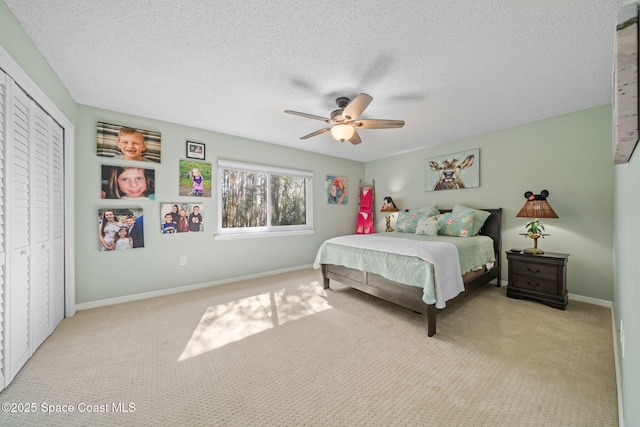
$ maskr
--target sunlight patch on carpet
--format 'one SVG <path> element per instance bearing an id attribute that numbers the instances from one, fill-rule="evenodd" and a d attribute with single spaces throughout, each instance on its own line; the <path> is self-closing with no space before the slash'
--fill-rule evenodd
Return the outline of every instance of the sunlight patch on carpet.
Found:
<path id="1" fill-rule="evenodd" d="M 256 295 L 213 306 L 207 308 L 180 357 L 177 361 L 183 361 L 267 330 L 326 310 L 331 308 L 326 300 L 326 294 L 318 282 L 314 281 L 293 287 Z"/>

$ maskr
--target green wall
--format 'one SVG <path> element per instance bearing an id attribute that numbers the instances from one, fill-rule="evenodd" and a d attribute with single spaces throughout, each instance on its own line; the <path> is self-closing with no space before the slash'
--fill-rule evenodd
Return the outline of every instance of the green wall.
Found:
<path id="1" fill-rule="evenodd" d="M 640 209 L 639 187 L 640 183 L 640 151 L 637 147 L 629 163 L 615 166 L 616 191 L 615 200 L 615 257 L 616 265 L 615 274 L 614 303 L 618 333 L 618 352 L 622 379 L 625 426 L 640 426 L 640 371 L 640 275 L 638 242 L 640 242 L 640 231 L 636 223 Z M 624 331 L 624 350 L 621 343 L 621 325 Z"/>
<path id="2" fill-rule="evenodd" d="M 638 243 L 640 235 L 636 224 L 640 210 L 640 202 L 638 186 L 640 182 L 640 153 L 637 146 L 635 152 L 628 163 L 615 166 L 616 191 L 615 200 L 615 270 L 614 303 L 618 336 L 618 352 L 622 379 L 625 425 L 630 426 L 640 425 L 640 369 L 640 275 Z M 621 341 L 622 333 L 624 329 L 624 350 Z"/>
<path id="3" fill-rule="evenodd" d="M 628 164 L 615 165 L 615 279 L 614 294 L 615 320 L 618 332 L 618 360 L 620 365 L 623 408 L 624 412 L 624 426 L 640 426 L 640 360 L 640 269 L 638 265 L 638 243 L 640 239 L 640 232 L 636 224 L 640 207 L 640 200 L 638 187 L 640 183 L 640 154 L 637 146 L 635 152 Z M 621 324 L 624 329 L 624 352 L 621 343 Z M 623 0 L 623 5 L 639 3 L 635 0 Z"/>
<path id="4" fill-rule="evenodd" d="M 359 180 L 364 177 L 364 163 L 351 161 L 160 121 L 79 105 L 76 129 L 76 230 L 76 303 L 84 303 L 170 289 L 183 286 L 204 284 L 288 269 L 311 264 L 320 245 L 326 238 L 354 232 L 357 204 L 357 189 Z M 313 202 L 314 234 L 229 240 L 214 240 L 217 221 L 217 200 L 215 195 L 209 198 L 178 197 L 179 160 L 185 158 L 185 143 L 187 139 L 206 143 L 206 161 L 212 164 L 214 170 L 219 159 L 310 171 L 314 173 Z M 155 201 L 127 202 L 100 199 L 100 173 L 102 164 L 118 164 L 106 158 L 96 156 L 96 125 L 98 121 L 131 126 L 160 132 L 162 137 L 162 163 L 144 166 L 155 169 L 156 190 Z M 144 210 L 145 226 L 145 248 L 130 251 L 98 252 L 98 209 L 118 206 L 140 207 Z M 203 203 L 205 232 L 164 235 L 160 233 L 160 203 Z M 348 203 L 344 205 L 331 205 L 327 203 L 325 180 L 327 175 L 345 176 L 348 181 Z M 179 266 L 180 256 L 187 256 L 187 266 Z"/>
<path id="5" fill-rule="evenodd" d="M 528 189 L 537 194 L 544 189 L 550 192 L 548 200 L 560 219 L 542 220 L 549 236 L 539 240 L 538 245 L 542 250 L 570 254 L 568 266 L 568 292 L 585 297 L 613 301 L 613 203 L 614 175 L 611 144 L 611 106 L 607 105 L 528 124 L 368 163 L 366 167 L 367 180 L 376 179 L 377 195 L 390 195 L 401 210 L 436 204 L 443 208 L 452 208 L 454 204 L 461 203 L 480 208 L 503 208 L 503 249 L 532 247 L 532 241 L 518 234 L 523 232 L 526 219 L 514 217 L 526 201 L 523 196 Z M 423 191 L 424 159 L 477 148 L 480 150 L 480 187 L 446 191 Z M 506 260 L 503 252 L 502 278 L 506 280 Z M 382 219 L 379 217 L 378 229 L 382 230 Z"/>

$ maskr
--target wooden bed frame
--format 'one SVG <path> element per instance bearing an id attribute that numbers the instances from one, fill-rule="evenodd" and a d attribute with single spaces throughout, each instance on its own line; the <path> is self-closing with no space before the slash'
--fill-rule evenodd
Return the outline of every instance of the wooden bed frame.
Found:
<path id="1" fill-rule="evenodd" d="M 436 315 L 439 310 L 433 305 L 427 305 L 422 299 L 424 289 L 391 281 L 379 275 L 332 264 L 322 264 L 323 284 L 325 289 L 330 288 L 330 280 L 334 280 L 345 285 L 425 315 L 427 319 L 428 337 L 436 334 Z M 494 248 L 496 261 L 492 269 L 468 273 L 463 276 L 465 291 L 446 303 L 456 300 L 460 297 L 480 288 L 492 280 L 497 278 L 497 286 L 500 286 L 501 228 L 501 220 L 502 208 L 496 209 L 482 209 L 491 213 L 479 233 L 491 237 L 494 242 Z M 441 210 L 442 214 L 451 210 Z"/>

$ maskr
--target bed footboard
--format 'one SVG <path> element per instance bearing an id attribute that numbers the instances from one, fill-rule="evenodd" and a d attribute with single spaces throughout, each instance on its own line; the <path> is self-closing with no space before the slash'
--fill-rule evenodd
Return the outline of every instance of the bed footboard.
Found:
<path id="1" fill-rule="evenodd" d="M 427 330 L 429 338 L 436 334 L 436 316 L 439 311 L 433 304 L 427 304 L 422 300 L 423 292 L 422 288 L 406 285 L 391 281 L 379 275 L 332 264 L 322 264 L 323 284 L 324 289 L 330 289 L 330 280 L 334 280 L 350 287 L 398 305 L 424 315 L 427 321 Z M 493 269 L 474 275 L 470 281 L 465 281 L 465 290 L 449 302 L 456 300 L 462 296 L 480 288 L 495 278 L 499 279 L 499 267 L 495 265 Z"/>
<path id="2" fill-rule="evenodd" d="M 340 283 L 398 305 L 424 315 L 427 321 L 427 326 L 428 336 L 433 336 L 436 332 L 436 316 L 438 309 L 433 305 L 427 305 L 422 300 L 422 296 L 423 292 L 422 288 L 404 285 L 384 278 L 376 274 L 370 273 L 335 265 L 322 264 L 323 284 L 324 289 L 330 289 L 330 280 L 334 280 Z"/>

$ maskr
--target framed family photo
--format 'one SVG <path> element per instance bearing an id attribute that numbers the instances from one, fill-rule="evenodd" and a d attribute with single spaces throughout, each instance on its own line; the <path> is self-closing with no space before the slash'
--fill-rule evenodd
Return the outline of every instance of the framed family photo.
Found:
<path id="1" fill-rule="evenodd" d="M 101 190 L 101 199 L 142 199 L 155 200 L 155 170 L 136 167 L 102 165 Z"/>
<path id="2" fill-rule="evenodd" d="M 130 207 L 126 208 L 100 208 L 98 211 L 98 226 L 99 250 L 103 252 L 110 251 L 117 251 L 144 247 L 144 228 L 143 209 L 138 207 Z"/>
<path id="3" fill-rule="evenodd" d="M 116 159 L 151 162 L 157 163 L 161 162 L 161 132 L 147 130 L 126 126 L 101 122 L 97 122 L 97 127 L 96 152 L 98 156 L 107 157 Z"/>
<path id="4" fill-rule="evenodd" d="M 205 144 L 191 141 L 187 141 L 186 146 L 186 157 L 188 158 L 201 160 L 205 160 Z"/>
<path id="5" fill-rule="evenodd" d="M 160 218 L 161 228 L 160 230 L 162 234 L 172 234 L 190 232 L 199 232 L 204 231 L 204 223 L 203 218 L 204 210 L 202 204 L 182 203 L 161 203 L 160 208 Z"/>
<path id="6" fill-rule="evenodd" d="M 208 163 L 189 160 L 179 160 L 179 196 L 188 196 L 211 197 L 212 187 L 212 165 Z"/>

